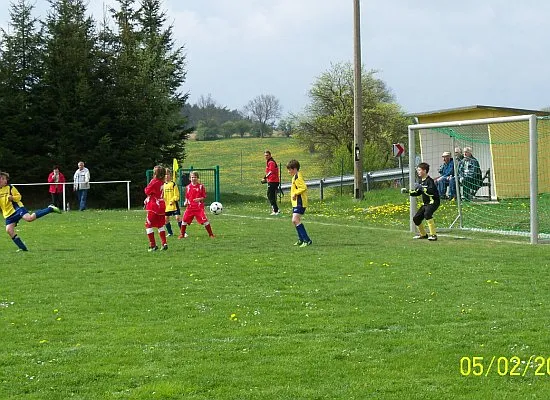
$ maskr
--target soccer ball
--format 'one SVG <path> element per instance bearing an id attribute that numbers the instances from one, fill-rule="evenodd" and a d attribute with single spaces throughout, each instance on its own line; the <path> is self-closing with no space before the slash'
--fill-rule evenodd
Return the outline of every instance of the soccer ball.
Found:
<path id="1" fill-rule="evenodd" d="M 210 206 L 210 210 L 212 213 L 217 215 L 222 213 L 223 209 L 223 205 L 219 202 L 213 202 Z"/>

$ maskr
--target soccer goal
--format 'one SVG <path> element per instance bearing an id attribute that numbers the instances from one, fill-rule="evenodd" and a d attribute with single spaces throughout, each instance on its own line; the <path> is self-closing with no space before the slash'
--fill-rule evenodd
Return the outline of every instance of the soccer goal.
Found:
<path id="1" fill-rule="evenodd" d="M 532 244 L 550 240 L 550 119 L 533 115 L 409 125 L 409 184 L 413 186 L 416 179 L 415 168 L 420 161 L 430 164 L 430 176 L 435 179 L 440 178 L 439 167 L 444 164 L 443 153 L 450 152 L 454 179 L 442 179 L 444 183 L 440 183 L 441 205 L 436 214 L 438 228 L 473 230 L 500 234 L 529 236 Z M 417 207 L 415 198 L 411 198 L 411 230 L 415 230 L 412 219 Z M 465 149 L 470 152 L 470 157 L 463 158 Z"/>

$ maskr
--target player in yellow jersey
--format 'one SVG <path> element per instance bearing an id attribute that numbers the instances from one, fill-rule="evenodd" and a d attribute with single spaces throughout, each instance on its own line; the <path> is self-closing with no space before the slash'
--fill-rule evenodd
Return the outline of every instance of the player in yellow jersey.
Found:
<path id="1" fill-rule="evenodd" d="M 166 168 L 165 182 L 164 187 L 164 199 L 166 204 L 165 221 L 165 226 L 169 236 L 173 236 L 173 233 L 170 221 L 170 216 L 175 216 L 178 224 L 178 229 L 182 228 L 181 227 L 181 214 L 179 205 L 180 195 L 178 187 L 176 183 L 171 179 L 172 176 L 170 168 Z"/>
<path id="2" fill-rule="evenodd" d="M 61 213 L 60 209 L 54 205 L 50 205 L 46 208 L 38 210 L 35 213 L 31 214 L 26 210 L 21 200 L 22 197 L 16 188 L 8 183 L 9 177 L 9 173 L 0 171 L 0 208 L 5 219 L 6 227 L 6 231 L 15 244 L 19 247 L 19 251 L 29 251 L 25 245 L 15 232 L 15 228 L 20 220 L 22 219 L 28 222 L 31 222 L 39 218 L 52 212 Z"/>
<path id="3" fill-rule="evenodd" d="M 307 190 L 307 186 L 300 170 L 300 163 L 296 160 L 290 160 L 286 167 L 290 175 L 292 175 L 291 192 L 292 208 L 292 221 L 295 226 L 298 236 L 298 240 L 294 245 L 302 247 L 306 247 L 312 244 L 312 240 L 310 239 L 302 222 L 301 221 L 301 216 L 305 213 L 308 203 Z"/>

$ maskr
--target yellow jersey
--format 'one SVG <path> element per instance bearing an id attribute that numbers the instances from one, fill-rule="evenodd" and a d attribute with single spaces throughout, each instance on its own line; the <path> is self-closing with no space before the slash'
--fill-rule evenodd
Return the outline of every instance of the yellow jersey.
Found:
<path id="1" fill-rule="evenodd" d="M 306 208 L 308 204 L 307 187 L 304 179 L 302 174 L 299 170 L 292 178 L 291 191 L 292 207 L 301 207 Z M 295 195 L 297 197 L 294 199 Z"/>
<path id="2" fill-rule="evenodd" d="M 0 189 L 0 208 L 2 212 L 4 218 L 7 218 L 16 212 L 16 208 L 25 207 L 21 201 L 22 196 L 14 186 L 8 184 Z M 14 200 L 9 200 L 8 197 L 10 193 Z"/>
<path id="3" fill-rule="evenodd" d="M 175 182 L 171 181 L 164 184 L 164 198 L 166 205 L 165 212 L 174 211 L 178 209 L 178 203 L 180 199 L 180 195 L 178 187 Z"/>

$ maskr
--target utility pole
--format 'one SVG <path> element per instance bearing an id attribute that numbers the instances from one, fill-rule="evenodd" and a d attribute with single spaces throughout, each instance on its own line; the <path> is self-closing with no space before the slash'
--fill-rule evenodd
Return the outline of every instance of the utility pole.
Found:
<path id="1" fill-rule="evenodd" d="M 362 84 L 361 69 L 362 71 L 361 54 L 360 27 L 360 0 L 354 0 L 354 200 L 363 200 L 363 144 L 362 121 Z"/>

